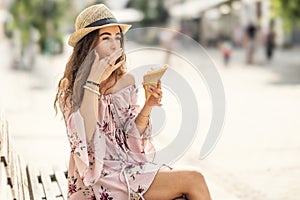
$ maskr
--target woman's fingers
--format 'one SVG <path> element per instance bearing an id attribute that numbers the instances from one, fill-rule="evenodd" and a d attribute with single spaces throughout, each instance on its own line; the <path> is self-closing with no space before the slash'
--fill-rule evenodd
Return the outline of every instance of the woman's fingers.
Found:
<path id="1" fill-rule="evenodd" d="M 99 59 L 99 53 L 98 55 L 97 51 L 94 51 L 95 58 L 94 59 L 93 65 L 98 65 Z"/>
<path id="2" fill-rule="evenodd" d="M 118 68 L 125 63 L 125 60 L 121 60 L 121 61 L 114 65 L 108 65 L 105 70 L 108 74 L 110 74 Z"/>
<path id="3" fill-rule="evenodd" d="M 121 66 L 125 63 L 125 60 L 121 60 L 121 61 L 117 63 L 117 64 L 112 66 L 111 71 L 112 69 L 112 72 Z"/>
<path id="4" fill-rule="evenodd" d="M 115 64 L 116 60 L 123 54 L 123 50 L 122 49 L 118 49 L 120 50 L 114 52 L 110 55 L 106 57 L 101 60 L 102 61 L 102 65 L 104 65 L 105 71 L 111 73 L 116 69 L 121 66 L 124 62 L 122 62 L 120 61 L 119 63 Z M 119 64 L 120 63 L 122 64 Z"/>
<path id="5" fill-rule="evenodd" d="M 116 64 L 114 64 L 117 59 L 123 54 L 123 49 L 120 48 L 120 49 L 114 52 L 110 55 L 106 57 L 102 58 L 100 58 L 100 56 L 98 52 L 96 50 L 87 57 L 87 62 L 91 61 L 92 66 L 90 74 L 90 78 L 94 80 L 99 80 L 99 82 L 101 82 L 105 80 L 110 76 L 112 72 L 121 66 L 125 63 L 125 60 L 122 60 Z"/>
<path id="6" fill-rule="evenodd" d="M 99 59 L 99 55 L 97 51 L 94 51 L 95 55 L 95 61 L 98 61 Z"/>
<path id="7" fill-rule="evenodd" d="M 147 98 L 147 103 L 148 105 L 153 106 L 162 106 L 161 102 L 162 98 L 162 92 L 160 82 L 155 85 L 147 84 L 142 83 L 144 88 L 147 94 L 148 91 L 149 93 L 149 98 Z M 147 95 L 145 96 L 147 97 Z"/>
<path id="8" fill-rule="evenodd" d="M 103 58 L 99 60 L 99 56 L 97 52 L 95 54 L 95 61 L 99 61 L 95 63 L 95 67 L 97 67 L 100 72 L 100 80 L 103 81 L 107 79 L 111 74 L 112 72 L 121 66 L 125 63 L 125 60 L 122 60 L 116 64 L 114 64 L 117 59 L 123 54 L 123 51 L 120 47 L 120 49 L 114 52 L 110 55 Z"/>
<path id="9" fill-rule="evenodd" d="M 116 61 L 123 53 L 123 49 L 121 47 L 120 49 L 114 52 L 110 55 L 104 58 L 109 66 L 114 66 L 114 65 Z"/>
<path id="10" fill-rule="evenodd" d="M 148 90 L 150 91 L 151 95 L 158 99 L 161 98 L 162 98 L 162 92 L 160 88 L 152 86 L 150 86 Z"/>
<path id="11" fill-rule="evenodd" d="M 161 81 L 160 79 L 157 83 L 157 88 L 160 88 L 161 90 Z"/>

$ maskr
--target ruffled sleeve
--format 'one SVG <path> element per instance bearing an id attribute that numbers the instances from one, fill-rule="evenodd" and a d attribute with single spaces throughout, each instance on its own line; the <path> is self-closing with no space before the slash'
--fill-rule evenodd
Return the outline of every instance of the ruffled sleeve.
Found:
<path id="1" fill-rule="evenodd" d="M 135 120 L 138 114 L 139 114 L 140 108 L 138 104 L 137 105 L 138 94 L 138 90 L 136 86 L 130 91 L 130 98 L 129 103 L 132 111 L 131 118 L 128 118 L 127 122 L 126 122 L 124 127 L 126 132 L 129 133 L 138 133 L 136 137 L 139 137 L 134 139 L 134 135 L 129 134 L 130 137 L 130 135 L 132 136 L 131 140 L 139 140 L 141 144 L 143 153 L 146 154 L 152 155 L 155 151 L 154 145 L 152 143 L 152 124 L 150 118 L 148 124 L 145 129 L 143 133 L 140 134 L 136 126 Z"/>
<path id="2" fill-rule="evenodd" d="M 67 122 L 67 133 L 71 148 L 71 155 L 74 159 L 76 167 L 81 178 L 85 186 L 92 186 L 100 177 L 102 172 L 103 166 L 103 161 L 105 154 L 105 149 L 106 144 L 104 135 L 100 132 L 98 126 L 96 129 L 90 142 L 87 144 L 83 117 L 78 110 L 71 114 Z"/>

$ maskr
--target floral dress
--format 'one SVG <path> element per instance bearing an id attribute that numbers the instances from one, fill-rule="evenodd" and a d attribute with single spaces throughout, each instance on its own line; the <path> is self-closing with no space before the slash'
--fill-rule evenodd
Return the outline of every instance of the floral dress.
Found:
<path id="1" fill-rule="evenodd" d="M 104 95 L 100 96 L 98 103 L 99 114 L 96 129 L 90 142 L 86 141 L 84 121 L 79 109 L 66 117 L 67 133 L 71 148 L 68 176 L 68 199 L 73 200 L 82 199 L 113 200 L 142 200 L 144 194 L 150 186 L 156 174 L 160 167 L 149 161 L 149 157 L 153 158 L 155 150 L 150 140 L 151 136 L 151 125 L 150 120 L 143 134 L 140 134 L 135 123 L 135 119 L 138 113 L 137 98 L 137 88 L 134 83 L 112 94 Z"/>

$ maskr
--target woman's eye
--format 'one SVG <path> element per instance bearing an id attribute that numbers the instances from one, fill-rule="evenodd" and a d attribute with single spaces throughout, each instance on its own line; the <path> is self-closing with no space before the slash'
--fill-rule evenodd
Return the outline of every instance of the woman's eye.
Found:
<path id="1" fill-rule="evenodd" d="M 121 40 L 121 36 L 116 36 L 116 40 Z"/>
<path id="2" fill-rule="evenodd" d="M 104 37 L 103 40 L 109 40 L 111 38 L 107 37 Z"/>

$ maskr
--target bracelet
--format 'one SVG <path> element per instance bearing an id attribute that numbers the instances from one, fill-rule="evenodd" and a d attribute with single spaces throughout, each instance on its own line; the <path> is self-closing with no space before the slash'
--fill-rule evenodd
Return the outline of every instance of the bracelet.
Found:
<path id="1" fill-rule="evenodd" d="M 89 87 L 86 85 L 84 85 L 83 88 L 88 90 L 98 95 L 99 96 L 101 96 L 100 92 L 94 89 Z"/>
<path id="2" fill-rule="evenodd" d="M 142 117 L 144 117 L 144 119 L 142 118 L 137 118 L 136 120 L 136 124 L 139 126 L 147 126 L 149 122 L 149 119 L 150 115 L 148 116 L 143 115 L 140 113 L 138 114 Z"/>
<path id="3" fill-rule="evenodd" d="M 93 81 L 88 80 L 85 82 L 93 85 L 94 85 L 98 87 L 100 87 L 100 84 Z"/>
<path id="4" fill-rule="evenodd" d="M 149 118 L 150 116 L 150 114 L 146 116 L 147 115 L 143 115 L 140 111 L 139 115 L 142 117 Z"/>
<path id="5" fill-rule="evenodd" d="M 136 120 L 136 125 L 141 126 L 147 126 L 149 122 L 147 119 L 147 122 L 141 122 L 138 120 L 137 122 Z"/>
<path id="6" fill-rule="evenodd" d="M 136 123 L 137 126 L 147 126 L 148 124 L 149 123 L 143 124 Z"/>

